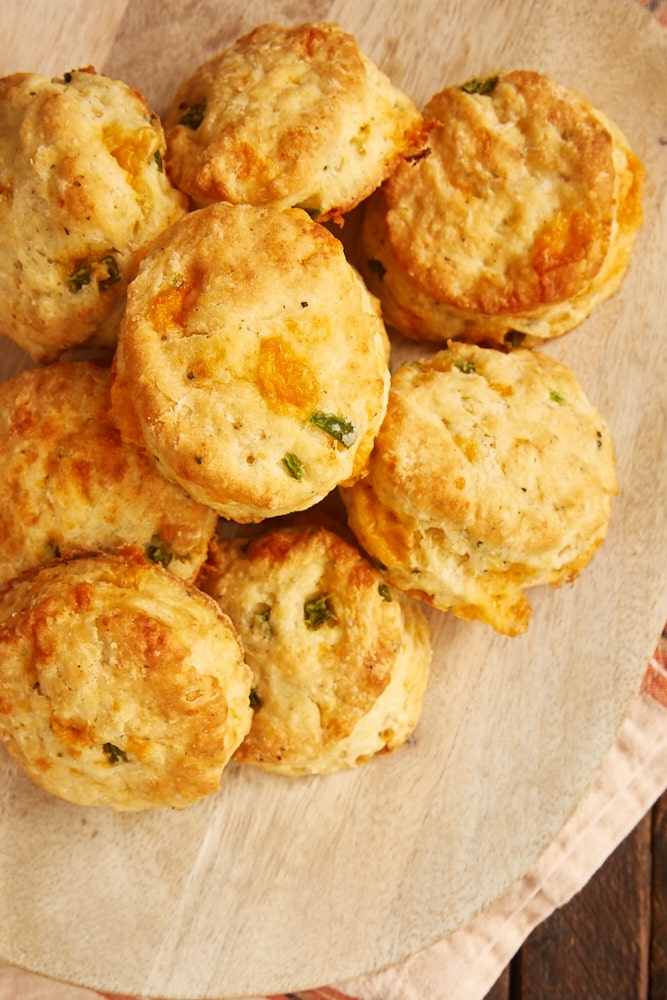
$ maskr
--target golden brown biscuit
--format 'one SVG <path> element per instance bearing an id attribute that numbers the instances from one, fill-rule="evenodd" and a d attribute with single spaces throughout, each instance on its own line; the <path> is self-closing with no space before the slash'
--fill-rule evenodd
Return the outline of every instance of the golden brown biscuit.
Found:
<path id="1" fill-rule="evenodd" d="M 17 74 L 0 79 L 0 333 L 14 340 L 38 362 L 50 361 L 94 335 L 102 343 L 114 345 L 128 281 L 156 235 L 185 211 L 188 201 L 172 186 L 161 164 L 165 148 L 162 124 L 135 89 L 88 69 L 69 72 L 62 79 L 51 79 L 32 73 Z"/>
<path id="2" fill-rule="evenodd" d="M 401 157 L 421 150 L 427 136 L 417 107 L 359 49 L 354 37 L 333 23 L 308 23 L 290 27 L 264 23 L 198 68 L 180 87 L 165 118 L 168 170 L 174 182 L 200 206 L 217 201 L 305 208 L 322 220 L 344 214 L 374 190 L 389 175 Z"/>
<path id="3" fill-rule="evenodd" d="M 386 567 L 387 578 L 396 586 L 462 618 L 483 620 L 500 632 L 513 635 L 527 630 L 531 611 L 524 589 L 573 580 L 605 538 L 611 511 L 611 498 L 617 491 L 613 450 L 608 428 L 567 366 L 540 352 L 521 349 L 508 353 L 457 342 L 427 360 L 402 366 L 393 377 L 388 410 L 371 457 L 367 479 L 342 492 L 351 527 L 362 546 Z"/>
<path id="4" fill-rule="evenodd" d="M 195 499 L 216 509 L 223 516 L 243 523 L 310 507 L 344 481 L 352 481 L 362 474 L 385 409 L 388 390 L 387 339 L 376 303 L 346 259 L 339 241 L 302 211 L 218 204 L 188 214 L 160 238 L 131 287 L 116 356 L 112 414 L 125 438 L 143 444 L 165 474 L 183 486 Z"/>
<path id="5" fill-rule="evenodd" d="M 29 370 L 0 385 L 0 564 L 0 587 L 18 574 L 66 552 L 116 549 L 128 543 L 143 547 L 149 558 L 162 563 L 178 576 L 193 580 L 204 560 L 217 523 L 216 512 L 193 501 L 182 489 L 162 476 L 145 453 L 134 445 L 123 443 L 116 427 L 108 420 L 110 375 L 106 368 L 84 362 L 58 362 L 50 366 Z"/>
<path id="6" fill-rule="evenodd" d="M 443 341 L 453 337 L 491 344 L 523 337 L 524 347 L 561 335 L 583 321 L 595 306 L 616 291 L 629 264 L 635 234 L 640 227 L 643 168 L 616 125 L 581 96 L 536 72 L 517 71 L 443 90 L 426 105 L 424 115 L 439 122 L 430 134 L 427 157 L 400 165 L 385 186 L 370 199 L 362 228 L 368 286 L 381 298 L 386 322 L 414 339 Z"/>
<path id="7" fill-rule="evenodd" d="M 412 734 L 420 715 L 431 655 L 428 624 L 418 604 L 388 585 L 370 561 L 336 531 L 320 525 L 284 526 L 259 536 L 220 543 L 206 569 L 201 583 L 236 624 L 253 676 L 254 719 L 249 733 L 235 754 L 235 760 L 284 774 L 326 773 L 363 764 L 376 753 L 400 746 Z"/>
<path id="8" fill-rule="evenodd" d="M 115 810 L 134 811 L 155 807 L 182 808 L 218 789 L 223 769 L 251 725 L 249 695 L 251 678 L 232 624 L 209 597 L 161 568 L 129 554 L 89 557 L 54 563 L 16 581 L 0 597 L 0 740 L 29 776 L 50 793 L 78 804 L 108 806 Z"/>

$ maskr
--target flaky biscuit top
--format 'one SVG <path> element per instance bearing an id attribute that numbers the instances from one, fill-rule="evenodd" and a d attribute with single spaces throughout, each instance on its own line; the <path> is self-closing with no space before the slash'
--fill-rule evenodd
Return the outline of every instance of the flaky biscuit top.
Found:
<path id="1" fill-rule="evenodd" d="M 286 27 L 273 24 L 263 24 L 199 67 L 179 88 L 164 121 L 168 148 L 167 166 L 172 180 L 200 206 L 223 199 L 234 203 L 271 204 L 281 208 L 301 206 L 322 219 L 349 211 L 388 176 L 401 157 L 422 149 L 427 134 L 417 106 L 360 50 L 354 37 L 333 23 L 319 22 Z"/>
<path id="2" fill-rule="evenodd" d="M 142 442 L 164 473 L 178 482 L 197 499 L 233 520 L 248 521 L 310 507 L 341 483 L 361 476 L 385 410 L 389 383 L 386 334 L 375 302 L 345 258 L 340 242 L 300 210 L 281 211 L 220 203 L 189 214 L 162 238 L 129 290 L 128 307 L 120 337 L 112 395 L 112 414 L 125 437 Z"/>
<path id="3" fill-rule="evenodd" d="M 15 759 L 37 783 L 53 794 L 82 805 L 104 805 L 121 812 L 158 807 L 182 808 L 219 788 L 222 772 L 250 725 L 250 676 L 234 628 L 211 598 L 129 550 L 124 554 L 86 557 L 48 565 L 15 581 L 0 597 L 0 738 Z"/>
<path id="4" fill-rule="evenodd" d="M 530 609 L 522 591 L 528 587 L 573 579 L 605 539 L 611 514 L 611 499 L 617 492 L 614 451 L 608 427 L 569 368 L 548 355 L 524 349 L 509 353 L 453 342 L 427 360 L 404 365 L 393 376 L 388 409 L 372 455 L 367 478 L 343 492 L 351 526 L 364 548 L 386 566 L 391 582 L 461 616 L 481 618 L 510 635 L 527 629 Z"/>
<path id="5" fill-rule="evenodd" d="M 62 362 L 30 369 L 0 385 L 0 588 L 19 573 L 66 553 L 112 550 L 133 543 L 182 578 L 194 579 L 205 557 L 218 520 L 214 511 L 193 501 L 181 488 L 163 476 L 141 448 L 123 441 L 110 419 L 110 370 L 90 362 Z"/>
<path id="6" fill-rule="evenodd" d="M 52 361 L 68 348 L 82 343 L 93 335 L 113 346 L 128 281 L 133 277 L 139 261 L 159 232 L 186 211 L 187 199 L 170 184 L 161 162 L 166 148 L 161 122 L 136 90 L 87 68 L 53 80 L 34 73 L 17 73 L 0 81 L 0 332 L 13 339 L 37 361 Z"/>
<path id="7" fill-rule="evenodd" d="M 518 70 L 503 75 L 444 89 L 430 100 L 423 113 L 437 123 L 429 135 L 427 155 L 400 166 L 368 206 L 364 237 L 371 273 L 371 287 L 386 303 L 387 321 L 417 339 L 444 340 L 452 336 L 501 344 L 510 330 L 521 332 L 529 343 L 560 335 L 580 323 L 597 304 L 616 290 L 627 268 L 634 238 L 642 219 L 641 195 L 643 168 L 617 126 L 580 95 L 535 72 Z"/>
<path id="8" fill-rule="evenodd" d="M 429 628 L 419 605 L 389 585 L 370 560 L 333 528 L 316 524 L 303 526 L 283 525 L 254 537 L 223 542 L 213 551 L 200 583 L 235 623 L 253 674 L 254 719 L 250 731 L 234 756 L 236 760 L 285 774 L 326 773 L 366 762 L 373 754 L 399 746 L 410 736 L 419 719 L 430 660 Z"/>

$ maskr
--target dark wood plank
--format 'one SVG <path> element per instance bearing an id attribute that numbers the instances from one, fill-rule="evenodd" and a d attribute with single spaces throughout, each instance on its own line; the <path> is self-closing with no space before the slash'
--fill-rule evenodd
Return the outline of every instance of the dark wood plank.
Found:
<path id="1" fill-rule="evenodd" d="M 665 793 L 653 809 L 652 824 L 652 849 L 653 865 L 651 885 L 652 890 L 650 960 L 650 983 L 649 994 L 650 1000 L 664 1000 L 667 996 L 667 793 Z"/>
<path id="2" fill-rule="evenodd" d="M 567 997 L 582 1000 L 646 1000 L 649 996 L 649 953 L 651 918 L 651 816 L 650 812 L 637 826 L 600 870 L 576 897 L 555 913 L 532 933 L 512 965 L 516 973 L 511 992 L 512 1000 L 562 1000 Z M 653 993 L 654 1000 L 665 1000 L 667 991 Z M 661 965 L 656 951 L 656 970 L 664 969 L 664 952 Z"/>
<path id="3" fill-rule="evenodd" d="M 507 966 L 491 989 L 486 995 L 485 1000 L 510 1000 L 511 996 L 511 971 L 510 966 Z"/>

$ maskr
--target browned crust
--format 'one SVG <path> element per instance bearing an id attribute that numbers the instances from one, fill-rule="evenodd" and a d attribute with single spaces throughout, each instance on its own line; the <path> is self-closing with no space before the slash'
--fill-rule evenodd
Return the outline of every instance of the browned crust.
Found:
<path id="1" fill-rule="evenodd" d="M 182 489 L 166 479 L 143 450 L 124 441 L 108 415 L 110 403 L 108 369 L 89 362 L 59 362 L 46 367 L 31 369 L 0 385 L 0 463 L 4 471 L 0 484 L 0 583 L 63 552 L 109 550 L 128 544 L 163 547 L 163 556 L 171 556 L 170 570 L 192 580 L 203 562 L 218 519 L 213 511 L 193 501 Z"/>
<path id="2" fill-rule="evenodd" d="M 248 701 L 250 679 L 233 626 L 209 597 L 143 559 L 142 554 L 127 550 L 121 554 L 85 557 L 52 564 L 14 582 L 0 599 L 0 739 L 32 779 L 52 793 L 75 802 L 131 810 L 162 806 L 181 808 L 218 789 L 222 770 L 251 722 Z"/>

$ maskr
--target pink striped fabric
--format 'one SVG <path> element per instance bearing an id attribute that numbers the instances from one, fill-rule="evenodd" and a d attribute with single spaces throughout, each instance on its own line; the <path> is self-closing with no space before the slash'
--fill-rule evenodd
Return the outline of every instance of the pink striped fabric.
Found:
<path id="1" fill-rule="evenodd" d="M 638 0 L 653 15 L 660 24 L 667 27 L 667 4 L 666 0 Z"/>

